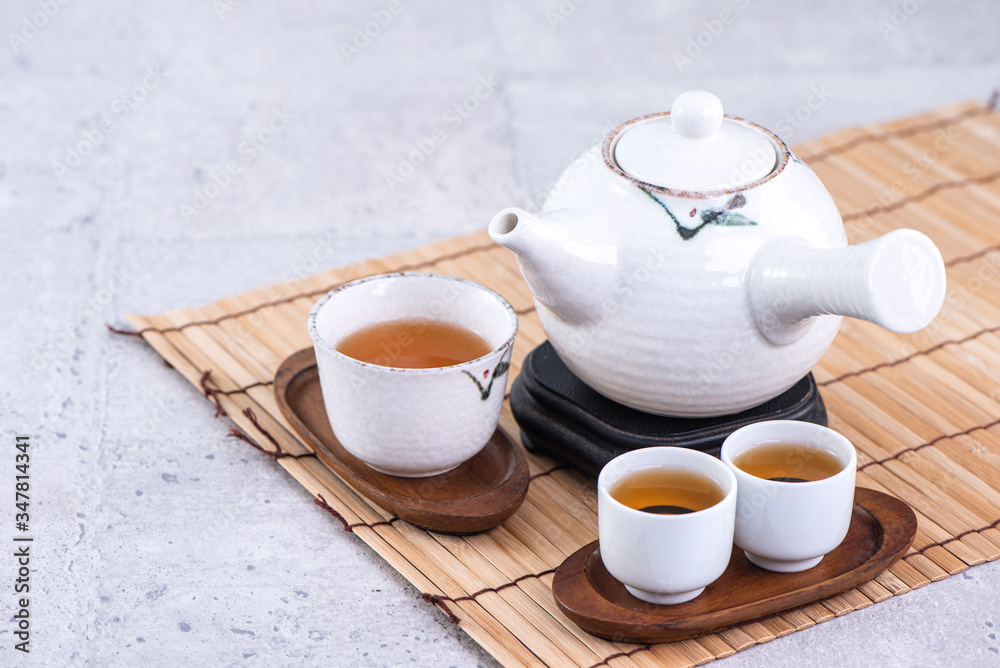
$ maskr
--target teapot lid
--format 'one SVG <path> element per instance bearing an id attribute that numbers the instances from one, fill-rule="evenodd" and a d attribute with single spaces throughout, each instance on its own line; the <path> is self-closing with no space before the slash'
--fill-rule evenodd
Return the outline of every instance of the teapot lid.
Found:
<path id="1" fill-rule="evenodd" d="M 694 90 L 683 93 L 675 99 L 669 114 L 658 114 L 633 124 L 618 136 L 612 150 L 613 159 L 620 169 L 635 179 L 652 185 L 679 191 L 716 191 L 736 188 L 756 182 L 771 173 L 777 165 L 779 156 L 769 133 L 739 119 L 724 116 L 722 104 L 718 97 L 706 91 Z"/>

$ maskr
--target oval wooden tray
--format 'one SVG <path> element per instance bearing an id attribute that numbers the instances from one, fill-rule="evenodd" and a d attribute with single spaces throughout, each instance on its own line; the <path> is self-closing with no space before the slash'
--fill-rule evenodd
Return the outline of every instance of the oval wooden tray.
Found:
<path id="1" fill-rule="evenodd" d="M 916 516 L 907 504 L 891 496 L 866 488 L 857 488 L 851 526 L 843 542 L 814 568 L 796 574 L 780 574 L 761 569 L 750 563 L 742 551 L 735 547 L 728 569 L 698 597 L 686 603 L 670 606 L 649 604 L 634 597 L 604 568 L 597 541 L 588 544 L 567 558 L 555 573 L 552 588 L 557 605 L 573 622 L 591 634 L 616 641 L 639 643 L 680 640 L 695 637 L 811 602 L 856 586 L 870 580 L 902 556 L 912 543 L 917 527 Z"/>
<path id="2" fill-rule="evenodd" d="M 323 462 L 356 490 L 378 505 L 414 525 L 440 533 L 463 534 L 482 532 L 498 526 L 518 509 L 527 494 L 529 478 L 528 466 L 522 448 L 498 427 L 488 443 L 476 456 L 450 472 L 426 478 L 401 478 L 377 472 L 346 451 L 334 435 L 329 423 L 322 397 L 314 351 L 310 348 L 294 353 L 281 364 L 275 378 L 275 395 L 280 410 L 296 430 L 313 448 Z"/>

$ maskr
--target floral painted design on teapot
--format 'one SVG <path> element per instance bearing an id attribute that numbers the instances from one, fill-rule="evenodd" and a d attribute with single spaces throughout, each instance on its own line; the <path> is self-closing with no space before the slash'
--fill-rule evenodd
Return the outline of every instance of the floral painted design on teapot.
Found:
<path id="1" fill-rule="evenodd" d="M 742 194 L 737 194 L 721 209 L 710 208 L 701 210 L 699 218 L 701 222 L 693 227 L 683 225 L 664 203 L 652 193 L 640 187 L 644 192 L 661 206 L 675 225 L 678 233 L 683 240 L 693 239 L 707 225 L 741 226 L 757 224 L 734 210 L 744 205 L 746 201 Z M 694 219 L 699 212 L 697 208 L 692 208 L 688 215 Z"/>

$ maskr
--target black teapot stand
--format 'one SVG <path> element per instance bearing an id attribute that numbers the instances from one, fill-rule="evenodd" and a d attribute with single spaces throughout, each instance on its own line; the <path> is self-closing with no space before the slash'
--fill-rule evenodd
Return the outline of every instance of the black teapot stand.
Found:
<path id="1" fill-rule="evenodd" d="M 522 440 L 526 448 L 558 459 L 591 476 L 596 476 L 607 462 L 625 452 L 644 447 L 675 446 L 697 449 L 717 457 L 726 437 L 734 431 L 749 424 L 765 420 L 798 420 L 827 425 L 827 413 L 812 374 L 808 374 L 789 390 L 764 404 L 737 414 L 708 418 L 677 418 L 652 415 L 619 404 L 601 395 L 584 383 L 567 368 L 547 340 L 528 355 L 511 389 L 510 402 L 513 414 L 522 432 Z"/>

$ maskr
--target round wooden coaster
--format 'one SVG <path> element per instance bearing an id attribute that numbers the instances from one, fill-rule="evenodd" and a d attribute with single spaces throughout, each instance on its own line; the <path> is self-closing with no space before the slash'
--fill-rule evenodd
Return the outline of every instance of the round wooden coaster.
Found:
<path id="1" fill-rule="evenodd" d="M 440 475 L 422 478 L 403 478 L 377 472 L 346 451 L 336 438 L 330 426 L 322 396 L 313 348 L 294 353 L 282 363 L 275 378 L 275 396 L 282 413 L 328 467 L 370 500 L 412 524 L 438 533 L 465 534 L 486 531 L 499 525 L 519 508 L 528 492 L 529 470 L 523 449 L 498 427 L 489 441 L 479 453 L 456 469 Z"/>

